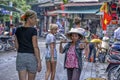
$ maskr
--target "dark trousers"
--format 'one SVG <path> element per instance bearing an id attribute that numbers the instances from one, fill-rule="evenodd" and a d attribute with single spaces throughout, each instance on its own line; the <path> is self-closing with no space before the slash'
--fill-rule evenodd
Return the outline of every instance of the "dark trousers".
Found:
<path id="1" fill-rule="evenodd" d="M 95 44 L 94 43 L 90 43 L 89 46 L 89 51 L 90 49 L 88 57 L 88 61 L 90 61 L 90 58 L 92 55 L 93 52 L 93 60 L 95 63 L 96 55 L 96 51 Z"/>
<path id="2" fill-rule="evenodd" d="M 79 80 L 81 72 L 82 71 L 76 68 L 67 68 L 67 74 L 68 80 Z"/>

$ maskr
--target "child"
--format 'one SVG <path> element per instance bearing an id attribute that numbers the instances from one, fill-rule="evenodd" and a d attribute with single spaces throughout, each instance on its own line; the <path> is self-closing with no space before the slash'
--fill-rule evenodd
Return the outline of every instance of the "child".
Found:
<path id="1" fill-rule="evenodd" d="M 82 28 L 77 29 L 79 28 L 73 28 L 67 33 L 67 37 L 72 40 L 70 41 L 72 42 L 68 42 L 63 49 L 62 44 L 62 43 L 66 42 L 64 40 L 60 42 L 60 48 L 59 46 L 60 50 L 60 53 L 65 53 L 65 59 L 64 66 L 67 70 L 67 74 L 68 80 L 79 80 L 82 68 L 82 51 L 84 48 L 84 44 L 81 44 L 80 41 L 83 37 L 83 34 L 81 32 Z"/>

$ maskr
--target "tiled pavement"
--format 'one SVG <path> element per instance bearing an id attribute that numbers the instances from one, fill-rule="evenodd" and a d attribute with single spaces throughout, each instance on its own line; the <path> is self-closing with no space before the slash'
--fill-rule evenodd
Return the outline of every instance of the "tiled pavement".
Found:
<path id="1" fill-rule="evenodd" d="M 100 78 L 106 78 L 106 75 L 105 70 L 107 66 L 107 63 L 102 63 L 96 62 L 98 63 L 94 63 L 86 62 L 85 60 L 84 64 L 80 79 L 80 80 L 84 80 L 90 77 L 97 78 L 95 77 Z M 64 55 L 59 55 L 60 57 L 59 56 L 57 64 L 56 75 L 55 80 L 67 80 L 66 70 L 63 68 L 63 59 Z M 45 70 L 46 70 L 45 66 L 45 62 L 43 60 L 43 66 L 42 70 L 38 75 L 37 73 L 37 77 L 36 80 L 44 80 Z"/>

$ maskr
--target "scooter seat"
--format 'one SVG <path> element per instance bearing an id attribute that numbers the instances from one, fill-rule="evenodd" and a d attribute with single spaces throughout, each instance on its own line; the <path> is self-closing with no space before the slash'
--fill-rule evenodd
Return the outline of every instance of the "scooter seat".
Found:
<path id="1" fill-rule="evenodd" d="M 107 59 L 107 62 L 115 64 L 120 64 L 120 61 L 116 60 L 111 60 Z"/>
<path id="2" fill-rule="evenodd" d="M 113 49 L 117 51 L 120 51 L 120 43 L 115 43 L 110 47 Z"/>
<path id="3" fill-rule="evenodd" d="M 111 58 L 109 59 L 116 60 L 120 61 L 120 54 L 114 54 L 116 55 L 113 54 L 109 56 Z"/>

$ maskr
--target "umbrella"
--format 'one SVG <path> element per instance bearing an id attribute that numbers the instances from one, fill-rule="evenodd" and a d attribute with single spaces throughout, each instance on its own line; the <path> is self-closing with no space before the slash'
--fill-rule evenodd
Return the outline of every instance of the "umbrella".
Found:
<path id="1" fill-rule="evenodd" d="M 5 10 L 17 12 L 21 12 L 21 10 L 17 9 L 18 8 L 8 6 L 6 5 L 0 4 L 0 8 L 4 8 Z"/>
<path id="2" fill-rule="evenodd" d="M 103 41 L 99 39 L 93 39 L 89 42 L 97 43 L 101 43 Z"/>

